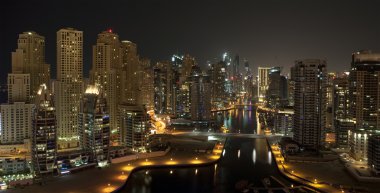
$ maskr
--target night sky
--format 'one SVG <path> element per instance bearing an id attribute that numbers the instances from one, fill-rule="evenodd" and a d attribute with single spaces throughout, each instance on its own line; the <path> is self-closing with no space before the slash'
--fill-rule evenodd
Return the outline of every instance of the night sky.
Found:
<path id="1" fill-rule="evenodd" d="M 47 63 L 51 64 L 54 78 L 56 71 L 56 30 L 65 27 L 73 27 L 84 32 L 84 54 L 85 76 L 87 76 L 91 65 L 92 45 L 96 42 L 97 34 L 111 27 L 121 38 L 135 42 L 138 46 L 140 56 L 150 58 L 154 61 L 170 58 L 172 53 L 188 53 L 196 58 L 200 65 L 205 66 L 206 61 L 212 61 L 226 51 L 232 54 L 239 54 L 241 59 L 245 58 L 249 60 L 251 66 L 256 70 L 258 66 L 284 66 L 286 71 L 293 64 L 295 59 L 314 58 L 328 59 L 328 71 L 339 71 L 348 69 L 352 52 L 357 50 L 368 49 L 380 52 L 380 16 L 379 11 L 380 1 L 368 0 L 314 0 L 265 0 L 261 1 L 219 0 L 135 0 L 71 1 L 46 0 L 41 1 L 31 0 L 26 1 L 18 0 L 11 2 L 1 0 L 0 5 L 0 66 L 1 83 L 6 81 L 6 73 L 10 72 L 11 60 L 11 53 L 16 48 L 18 35 L 24 31 L 32 30 L 46 37 L 46 53 Z"/>

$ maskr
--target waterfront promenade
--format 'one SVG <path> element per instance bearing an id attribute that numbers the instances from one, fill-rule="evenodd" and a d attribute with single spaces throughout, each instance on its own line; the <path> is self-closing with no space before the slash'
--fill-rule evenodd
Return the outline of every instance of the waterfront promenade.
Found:
<path id="1" fill-rule="evenodd" d="M 5 192 L 16 193 L 23 193 L 27 192 L 40 193 L 86 193 L 90 192 L 95 193 L 100 193 L 113 192 L 124 184 L 133 170 L 140 168 L 161 167 L 180 167 L 202 165 L 215 162 L 219 159 L 223 149 L 224 139 L 226 138 L 219 138 L 220 142 L 212 141 L 214 143 L 214 147 L 211 153 L 201 152 L 194 152 L 188 139 L 186 143 L 189 149 L 184 151 L 179 151 L 171 150 L 163 156 L 145 159 L 147 158 L 142 157 L 136 160 L 113 164 L 105 168 L 99 169 L 95 168 L 64 176 L 56 177 L 50 179 L 43 185 L 36 184 L 23 188 L 9 189 Z M 192 140 L 192 144 L 197 145 L 205 142 Z"/>

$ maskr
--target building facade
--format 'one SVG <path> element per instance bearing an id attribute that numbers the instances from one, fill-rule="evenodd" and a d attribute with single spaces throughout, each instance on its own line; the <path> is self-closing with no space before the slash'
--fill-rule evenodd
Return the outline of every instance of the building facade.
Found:
<path id="1" fill-rule="evenodd" d="M 295 62 L 295 67 L 294 71 L 295 75 L 294 108 L 294 140 L 307 148 L 317 150 L 323 145 L 325 133 L 326 111 L 326 61 L 317 59 L 309 59 L 307 60 L 300 60 Z"/>
<path id="2" fill-rule="evenodd" d="M 33 171 L 37 178 L 50 174 L 54 173 L 57 167 L 56 165 L 57 151 L 57 133 L 56 122 L 55 109 L 51 93 L 49 93 L 45 84 L 42 84 L 40 88 L 35 99 L 36 101 L 36 107 L 33 114 L 33 120 L 32 143 L 32 159 Z"/>
<path id="3" fill-rule="evenodd" d="M 58 145 L 59 149 L 79 148 L 78 117 L 83 90 L 83 32 L 72 28 L 66 28 L 58 30 L 57 34 L 57 79 L 55 85 L 55 95 L 56 109 L 57 123 Z"/>
<path id="4" fill-rule="evenodd" d="M 109 161 L 110 135 L 110 116 L 107 111 L 106 99 L 96 86 L 88 86 L 86 90 L 84 95 L 83 100 L 81 107 L 81 112 L 79 118 L 80 127 L 81 135 L 81 143 L 82 149 L 90 154 L 90 161 L 96 163 L 100 166 L 106 165 Z"/>

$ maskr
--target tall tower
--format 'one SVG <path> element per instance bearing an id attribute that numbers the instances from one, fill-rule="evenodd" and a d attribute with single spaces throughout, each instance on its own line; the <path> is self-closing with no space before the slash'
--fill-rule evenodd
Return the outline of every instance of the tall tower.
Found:
<path id="1" fill-rule="evenodd" d="M 211 88 L 210 77 L 207 75 L 202 74 L 199 69 L 195 66 L 192 74 L 191 91 L 190 89 L 191 97 L 191 119 L 196 122 L 207 122 L 210 120 L 211 116 Z"/>
<path id="2" fill-rule="evenodd" d="M 60 149 L 65 149 L 79 147 L 78 120 L 78 115 L 80 107 L 80 102 L 82 97 L 83 89 L 83 32 L 70 28 L 63 29 L 60 29 L 57 33 L 57 84 L 55 97 L 56 97 L 57 118 L 58 136 L 58 144 Z"/>
<path id="3" fill-rule="evenodd" d="M 322 144 L 324 138 L 324 134 L 326 117 L 326 77 L 326 61 L 317 59 L 309 59 L 303 60 L 296 61 L 294 70 L 295 74 L 295 87 L 294 96 L 295 100 L 294 109 L 294 140 L 307 148 L 317 150 Z"/>
<path id="4" fill-rule="evenodd" d="M 98 87 L 104 95 L 107 101 L 107 110 L 110 116 L 110 127 L 114 134 L 117 135 L 117 111 L 118 113 L 117 107 L 121 100 L 121 90 L 122 86 L 121 81 L 121 75 L 122 55 L 121 44 L 119 40 L 119 36 L 111 31 L 113 30 L 108 30 L 98 34 L 97 44 L 93 46 L 93 61 L 92 68 L 90 72 L 90 79 L 91 83 Z M 111 138 L 118 138 L 117 136 Z"/>
<path id="5" fill-rule="evenodd" d="M 27 32 L 23 32 L 22 34 L 19 34 L 18 45 L 17 49 L 12 53 L 12 74 L 30 74 L 30 93 L 28 93 L 32 98 L 36 95 L 40 85 L 43 84 L 48 84 L 50 80 L 50 72 L 49 65 L 45 63 L 45 37 L 41 36 L 35 32 L 31 31 Z"/>
<path id="6" fill-rule="evenodd" d="M 87 87 L 83 99 L 80 116 L 79 117 L 81 137 L 82 148 L 87 151 L 91 154 L 91 160 L 101 166 L 107 165 L 109 158 L 110 132 L 110 117 L 107 111 L 106 106 L 106 100 L 100 92 L 96 86 L 91 85 Z"/>
<path id="7" fill-rule="evenodd" d="M 42 84 L 38 90 L 35 102 L 36 106 L 33 116 L 32 144 L 32 157 L 33 169 L 37 177 L 40 178 L 49 174 L 53 174 L 53 173 L 56 168 L 57 146 L 57 138 L 56 121 L 55 110 L 52 95 L 48 92 L 46 84 Z"/>
<path id="8" fill-rule="evenodd" d="M 380 61 L 380 53 L 373 53 L 370 51 L 360 51 L 352 54 L 352 63 L 351 70 L 349 76 L 349 86 L 350 114 L 350 118 L 356 122 L 356 129 L 375 130 L 380 130 Z"/>
<path id="9" fill-rule="evenodd" d="M 269 87 L 269 72 L 271 68 L 269 67 L 258 67 L 258 94 L 259 102 L 264 102 L 264 101 L 266 97 L 267 91 Z"/>

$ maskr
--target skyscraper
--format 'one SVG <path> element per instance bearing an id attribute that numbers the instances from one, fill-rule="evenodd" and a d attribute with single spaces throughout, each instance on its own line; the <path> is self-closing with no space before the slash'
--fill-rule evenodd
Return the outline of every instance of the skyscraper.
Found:
<path id="1" fill-rule="evenodd" d="M 170 62 L 165 61 L 163 62 L 158 62 L 154 68 L 154 89 L 155 95 L 154 99 L 155 105 L 155 112 L 158 114 L 174 114 L 176 105 L 175 103 L 176 101 L 174 95 L 175 97 L 173 77 L 174 74 Z"/>
<path id="2" fill-rule="evenodd" d="M 48 84 L 50 80 L 50 72 L 49 65 L 45 63 L 45 37 L 41 36 L 35 32 L 31 31 L 27 32 L 23 32 L 22 34 L 19 34 L 18 45 L 16 50 L 12 54 L 12 74 L 30 74 L 30 93 L 28 93 L 28 96 L 34 97 L 36 94 L 41 84 Z"/>
<path id="3" fill-rule="evenodd" d="M 104 95 L 107 102 L 107 111 L 110 116 L 110 127 L 115 136 L 118 134 L 117 127 L 117 115 L 118 111 L 117 108 L 121 101 L 122 87 L 122 59 L 123 61 L 122 55 L 121 44 L 119 40 L 119 36 L 111 31 L 113 30 L 108 30 L 98 34 L 97 44 L 93 46 L 93 63 L 92 68 L 90 72 L 90 82 L 98 87 Z M 112 138 L 118 138 L 117 136 Z"/>
<path id="4" fill-rule="evenodd" d="M 265 98 L 266 98 L 267 92 L 269 85 L 269 72 L 271 68 L 267 67 L 258 67 L 258 96 L 259 102 L 264 102 Z"/>
<path id="5" fill-rule="evenodd" d="M 221 61 L 220 62 L 212 64 L 208 72 L 209 76 L 210 76 L 211 90 L 211 100 L 212 108 L 220 108 L 224 107 L 224 103 L 227 102 L 226 97 L 227 97 L 226 93 L 227 94 L 225 86 L 225 80 L 227 77 L 227 73 L 226 69 L 227 67 L 225 62 Z"/>
<path id="6" fill-rule="evenodd" d="M 326 61 L 317 59 L 308 59 L 306 60 L 299 60 L 295 62 L 294 74 L 295 80 L 295 85 L 294 98 L 295 102 L 294 107 L 294 140 L 307 148 L 311 149 L 318 150 L 324 140 L 324 133 L 326 117 Z"/>
<path id="7" fill-rule="evenodd" d="M 110 133 L 110 117 L 107 111 L 106 99 L 101 92 L 96 86 L 89 85 L 86 90 L 83 97 L 83 101 L 81 107 L 81 112 L 79 117 L 79 121 L 81 137 L 82 149 L 90 153 L 91 157 L 90 161 L 97 163 L 99 166 L 103 166 L 107 164 L 109 160 Z"/>
<path id="8" fill-rule="evenodd" d="M 380 53 L 373 53 L 370 51 L 360 51 L 352 54 L 352 60 L 351 69 L 349 77 L 349 89 L 350 111 L 350 118 L 356 122 L 356 129 L 375 130 L 380 130 L 380 83 Z"/>
<path id="9" fill-rule="evenodd" d="M 35 100 L 36 107 L 33 114 L 33 120 L 32 143 L 32 160 L 33 170 L 38 179 L 48 174 L 52 174 L 56 168 L 57 146 L 57 135 L 56 120 L 54 103 L 52 97 L 51 93 L 47 89 L 46 84 L 43 84 L 38 91 Z"/>
<path id="10" fill-rule="evenodd" d="M 191 92 L 191 119 L 195 122 L 202 123 L 206 123 L 210 120 L 211 116 L 211 87 L 210 78 L 208 75 L 204 75 L 197 66 L 193 66 L 192 78 L 191 89 L 190 94 Z"/>
<path id="11" fill-rule="evenodd" d="M 80 102 L 82 97 L 83 89 L 83 32 L 70 28 L 59 29 L 57 33 L 57 77 L 55 93 L 56 108 L 58 135 L 58 147 L 61 149 L 74 148 L 79 147 L 78 118 L 78 114 L 80 109 Z"/>

